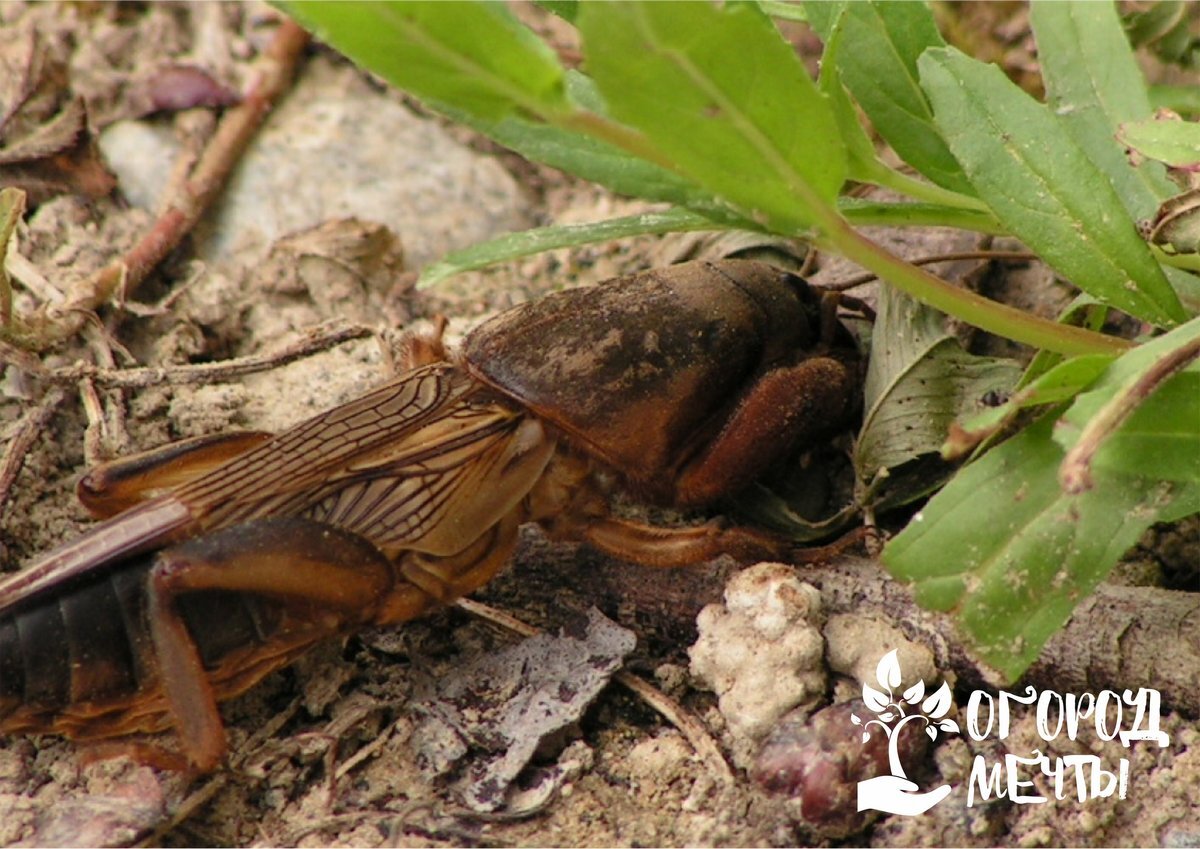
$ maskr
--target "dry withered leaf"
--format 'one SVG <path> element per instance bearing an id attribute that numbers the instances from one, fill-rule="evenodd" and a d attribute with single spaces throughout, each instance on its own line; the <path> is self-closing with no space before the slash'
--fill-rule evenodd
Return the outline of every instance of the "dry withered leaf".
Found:
<path id="1" fill-rule="evenodd" d="M 473 750 L 479 757 L 470 763 L 462 796 L 468 806 L 478 811 L 495 811 L 506 804 L 510 787 L 546 739 L 577 721 L 635 646 L 636 637 L 592 608 L 582 633 L 539 634 L 464 667 L 455 675 L 435 681 L 436 694 L 414 703 L 414 709 L 427 718 L 413 735 L 420 752 L 436 771 L 446 772 Z"/>
<path id="2" fill-rule="evenodd" d="M 404 252 L 400 241 L 390 229 L 379 223 L 349 217 L 329 220 L 315 227 L 291 234 L 275 242 L 266 261 L 259 271 L 272 291 L 290 295 L 307 295 L 327 310 L 353 321 L 371 321 L 368 292 L 386 293 L 397 282 L 404 269 Z"/>
<path id="3" fill-rule="evenodd" d="M 54 116 L 68 96 L 67 79 L 68 75 L 66 61 L 54 52 L 31 26 L 9 29 L 0 40 L 0 140 L 24 136 Z"/>
<path id="4" fill-rule="evenodd" d="M 28 195 L 30 205 L 34 206 L 58 194 L 77 193 L 93 199 L 107 196 L 116 187 L 116 180 L 103 161 L 88 126 L 86 111 L 82 99 L 72 100 L 53 118 L 23 138 L 0 148 L 0 185 L 22 188 Z"/>
<path id="5" fill-rule="evenodd" d="M 58 194 L 69 192 L 96 199 L 107 195 L 115 188 L 115 179 L 103 163 L 88 125 L 87 111 L 82 99 L 71 93 L 66 59 L 50 38 L 44 37 L 30 26 L 13 27 L 0 42 L 0 184 L 26 190 L 30 206 L 34 206 Z"/>

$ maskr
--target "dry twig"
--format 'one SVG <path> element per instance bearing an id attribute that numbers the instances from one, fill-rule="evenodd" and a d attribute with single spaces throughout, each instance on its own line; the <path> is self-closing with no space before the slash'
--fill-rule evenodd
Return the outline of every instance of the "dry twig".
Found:
<path id="1" fill-rule="evenodd" d="M 274 103 L 288 88 L 299 58 L 308 40 L 307 34 L 290 19 L 284 19 L 259 61 L 257 82 L 239 105 L 227 111 L 177 196 L 168 200 L 162 213 L 137 244 L 124 256 L 112 262 L 83 283 L 64 304 L 47 309 L 50 320 L 35 341 L 44 347 L 75 334 L 82 325 L 85 316 L 106 302 L 119 290 L 128 296 L 191 230 L 218 195 L 235 164 Z"/>
<path id="2" fill-rule="evenodd" d="M 1159 690 L 1164 705 L 1193 717 L 1200 713 L 1200 595 L 1151 587 L 1101 585 L 1074 610 L 1069 623 L 1045 645 L 1039 660 L 1021 679 L 1040 687 L 1076 692 L 1145 687 Z M 604 610 L 616 610 L 622 623 L 634 621 L 654 630 L 651 639 L 674 645 L 686 645 L 695 640 L 695 618 L 704 605 L 719 602 L 728 578 L 739 569 L 732 559 L 722 558 L 702 569 L 654 570 L 608 558 L 577 544 L 553 543 L 536 531 L 523 534 L 515 559 L 521 603 L 534 608 L 560 609 L 564 604 L 593 604 Z M 821 590 L 823 608 L 830 614 L 846 613 L 876 618 L 900 628 L 907 637 L 929 647 L 940 670 L 954 670 L 964 687 L 988 687 L 994 676 L 971 656 L 951 615 L 919 607 L 911 587 L 892 578 L 877 561 L 843 555 L 827 563 L 798 568 L 798 577 Z M 488 586 L 491 597 L 505 599 L 517 597 L 501 578 Z"/>
<path id="3" fill-rule="evenodd" d="M 364 338 L 372 335 L 376 332 L 368 326 L 348 324 L 339 320 L 323 324 L 307 330 L 305 336 L 279 350 L 216 362 L 192 365 L 109 369 L 86 363 L 41 372 L 39 376 L 58 383 L 74 383 L 87 378 L 108 388 L 144 388 L 167 383 L 175 385 L 194 385 L 229 381 L 250 374 L 279 367 L 350 340 Z"/>
<path id="4" fill-rule="evenodd" d="M 48 424 L 57 408 L 66 396 L 65 390 L 54 388 L 47 393 L 38 405 L 27 411 L 15 427 L 15 432 L 8 444 L 0 461 L 0 514 L 7 502 L 11 488 L 21 470 L 26 456 L 35 439 Z"/>

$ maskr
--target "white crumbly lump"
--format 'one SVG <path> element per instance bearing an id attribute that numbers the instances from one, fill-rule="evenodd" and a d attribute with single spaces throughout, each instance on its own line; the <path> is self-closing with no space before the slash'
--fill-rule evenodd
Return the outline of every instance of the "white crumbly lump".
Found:
<path id="1" fill-rule="evenodd" d="M 830 617 L 824 628 L 824 635 L 828 643 L 827 658 L 830 669 L 847 676 L 859 685 L 865 684 L 878 688 L 877 668 L 880 658 L 895 649 L 903 680 L 897 692 L 902 692 L 922 679 L 927 686 L 940 679 L 932 652 L 923 645 L 909 640 L 901 630 L 871 617 L 852 614 L 838 614 Z"/>
<path id="2" fill-rule="evenodd" d="M 725 604 L 706 605 L 697 618 L 699 638 L 689 651 L 691 673 L 719 696 L 719 710 L 725 720 L 737 755 L 752 750 L 783 714 L 796 707 L 819 700 L 826 692 L 827 680 L 823 662 L 822 616 L 819 590 L 798 580 L 792 567 L 776 563 L 760 563 L 737 574 L 728 583 L 724 592 Z"/>

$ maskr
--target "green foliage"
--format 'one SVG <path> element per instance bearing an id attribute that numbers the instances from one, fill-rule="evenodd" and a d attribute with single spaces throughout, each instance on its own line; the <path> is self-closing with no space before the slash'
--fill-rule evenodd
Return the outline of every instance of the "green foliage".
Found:
<path id="1" fill-rule="evenodd" d="M 296 3 L 286 7 L 335 47 L 434 107 L 526 155 L 628 194 L 674 205 L 658 214 L 511 236 L 464 251 L 427 270 L 427 279 L 549 247 L 666 230 L 747 229 L 810 240 L 869 269 L 921 305 L 892 294 L 876 334 L 868 410 L 856 460 L 861 491 L 878 505 L 911 499 L 935 481 L 920 470 L 949 470 L 942 452 L 976 455 L 884 551 L 889 570 L 915 585 L 921 602 L 953 612 L 978 653 L 1014 677 L 1148 525 L 1200 510 L 1200 372 L 1195 365 L 1199 287 L 1178 246 L 1191 243 L 1161 223 L 1173 188 L 1160 162 L 1130 163 L 1116 133 L 1142 138 L 1153 100 L 1142 80 L 1113 5 L 1037 3 L 1031 15 L 1048 95 L 1042 104 L 990 67 L 945 44 L 927 7 L 919 3 L 642 2 L 586 3 L 547 0 L 542 4 L 578 29 L 586 59 L 583 72 L 561 69 L 555 54 L 498 2 Z M 871 242 L 855 225 L 884 222 L 902 226 L 942 225 L 1017 236 L 1085 295 L 1062 322 L 1047 321 L 946 283 Z M 997 408 L 983 408 L 981 398 L 1003 399 L 1017 378 L 1011 364 L 967 355 L 945 331 L 931 308 L 1041 350 L 1022 384 Z M 826 45 L 822 76 L 815 84 L 771 18 L 805 19 Z M 1113 308 L 1141 318 L 1153 340 L 1141 345 L 1097 332 Z M 894 203 L 839 198 L 847 178 L 885 186 L 903 197 Z M 858 110 L 918 176 L 885 166 L 858 118 Z M 1147 246 L 1136 225 L 1157 210 L 1164 244 L 1176 253 Z M 1132 24 L 1142 32 L 1176 33 L 1176 17 L 1144 15 Z M 1143 144 L 1151 157 L 1180 148 L 1167 129 Z M 782 526 L 799 525 L 782 501 L 757 494 Z M 1033 407 L 1045 411 L 1036 425 L 994 446 Z M 1086 327 L 1066 320 L 1087 315 Z"/>
<path id="2" fill-rule="evenodd" d="M 1151 255 L 1109 181 L 1074 140 L 1061 119 L 1014 86 L 997 67 L 979 62 L 951 48 L 926 51 L 921 60 L 923 84 L 934 103 L 936 123 L 976 188 L 1002 223 L 1065 277 L 1100 300 L 1160 324 L 1182 320 L 1186 317 L 1164 274 Z"/>
<path id="3" fill-rule="evenodd" d="M 1103 471 L 1091 490 L 1075 495 L 1065 493 L 1056 474 L 1064 458 L 1063 448 L 1050 438 L 1056 416 L 1049 414 L 1033 427 L 997 447 L 961 471 L 889 545 L 885 556 L 893 576 L 914 583 L 918 602 L 930 608 L 953 612 L 961 629 L 985 661 L 1014 679 L 1036 658 L 1045 641 L 1063 625 L 1076 603 L 1096 586 L 1123 552 L 1153 523 L 1173 520 L 1200 510 L 1200 485 L 1157 482 L 1143 475 Z"/>
<path id="4" fill-rule="evenodd" d="M 963 171 L 934 124 L 933 111 L 921 87 L 918 60 L 926 49 L 945 46 L 927 6 L 917 2 L 847 3 L 806 3 L 810 23 L 828 46 L 835 29 L 840 29 L 843 41 L 855 47 L 838 51 L 835 64 L 838 74 L 879 133 L 903 159 L 935 183 L 958 192 L 973 193 Z"/>
<path id="5" fill-rule="evenodd" d="M 578 23 L 584 40 L 587 66 L 615 118 L 640 131 L 664 161 L 719 197 L 725 198 L 760 226 L 776 232 L 792 232 L 816 223 L 832 204 L 846 176 L 845 154 L 831 109 L 788 44 L 782 40 L 769 19 L 754 4 L 630 3 L 589 3 L 581 8 Z M 736 61 L 730 61 L 729 49 L 735 44 L 746 46 Z M 781 88 L 788 92 L 787 109 L 774 97 Z"/>

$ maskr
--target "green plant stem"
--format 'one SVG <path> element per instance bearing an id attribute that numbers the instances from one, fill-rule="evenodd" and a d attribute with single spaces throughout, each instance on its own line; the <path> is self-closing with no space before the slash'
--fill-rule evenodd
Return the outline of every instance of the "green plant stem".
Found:
<path id="1" fill-rule="evenodd" d="M 990 213 L 921 202 L 908 202 L 890 203 L 865 200 L 849 197 L 841 197 L 838 201 L 838 207 L 842 215 L 855 226 L 923 227 L 927 226 L 950 227 L 993 235 L 1009 235 L 1009 231 L 1001 225 Z"/>
<path id="2" fill-rule="evenodd" d="M 1165 251 L 1158 245 L 1150 244 L 1151 251 L 1159 262 L 1164 265 L 1169 265 L 1187 271 L 1200 272 L 1200 254 L 1194 253 L 1169 253 Z"/>
<path id="3" fill-rule="evenodd" d="M 982 201 L 957 192 L 945 189 L 935 184 L 922 181 L 887 166 L 876 160 L 869 166 L 868 180 L 882 187 L 889 188 L 915 199 L 948 207 L 987 213 L 989 208 Z"/>
<path id="4" fill-rule="evenodd" d="M 864 237 L 840 216 L 830 214 L 822 224 L 824 246 L 847 257 L 918 300 L 991 333 L 1036 347 L 1068 355 L 1100 353 L 1118 354 L 1132 347 L 1132 343 L 1127 340 L 1049 321 L 956 287 L 892 254 L 876 243 Z"/>

